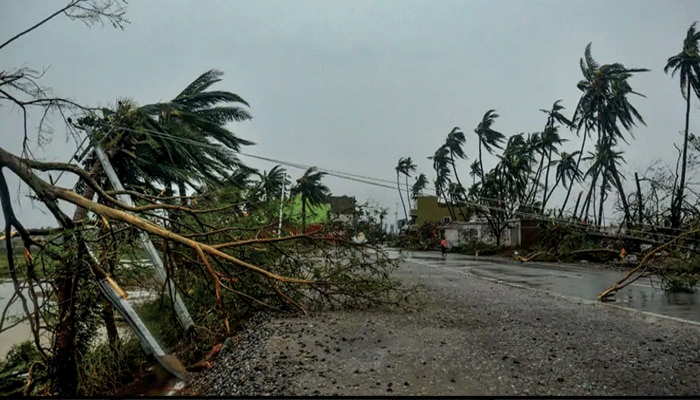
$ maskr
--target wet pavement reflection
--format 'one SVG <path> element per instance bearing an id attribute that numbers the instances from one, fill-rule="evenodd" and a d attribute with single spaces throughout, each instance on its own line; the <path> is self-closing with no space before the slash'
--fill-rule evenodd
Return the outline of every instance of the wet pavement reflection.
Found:
<path id="1" fill-rule="evenodd" d="M 587 264 L 576 265 L 548 263 L 520 263 L 492 258 L 478 258 L 456 254 L 449 254 L 443 260 L 439 252 L 425 252 L 401 251 L 407 261 L 437 267 L 442 267 L 500 281 L 548 291 L 556 294 L 588 300 L 596 300 L 598 295 L 626 275 L 626 271 L 606 269 Z M 625 307 L 700 323 L 700 293 L 667 293 L 662 289 L 658 278 L 645 277 L 620 290 L 614 297 L 614 304 Z M 398 251 L 392 251 L 392 254 L 398 255 Z"/>

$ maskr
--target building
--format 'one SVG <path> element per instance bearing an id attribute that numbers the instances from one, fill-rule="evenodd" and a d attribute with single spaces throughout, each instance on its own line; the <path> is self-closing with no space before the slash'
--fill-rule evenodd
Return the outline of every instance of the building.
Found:
<path id="1" fill-rule="evenodd" d="M 447 205 L 439 202 L 436 196 L 419 196 L 416 200 L 417 207 L 411 210 L 412 225 L 420 226 L 426 223 L 438 223 L 443 225 L 443 231 L 449 247 L 459 246 L 471 242 L 496 243 L 496 238 L 490 226 L 485 218 L 476 217 L 470 209 L 463 206 L 462 210 L 467 218 L 466 222 L 456 206 L 455 209 L 457 220 L 453 220 Z M 501 235 L 501 246 L 518 246 L 529 247 L 539 239 L 539 229 L 536 221 L 515 219 L 508 221 L 508 226 Z"/>
<path id="2" fill-rule="evenodd" d="M 437 196 L 418 196 L 416 199 L 416 208 L 410 210 L 411 223 L 414 225 L 422 225 L 427 222 L 440 223 L 449 223 L 453 221 L 450 211 L 445 203 L 439 203 Z M 464 221 L 457 207 L 455 207 L 456 221 Z M 470 214 L 464 206 L 462 210 L 468 218 Z"/>
<path id="3" fill-rule="evenodd" d="M 465 222 L 460 221 L 454 222 L 444 228 L 444 235 L 449 247 L 459 246 L 471 242 L 479 242 L 492 244 L 496 244 L 496 238 L 490 226 L 486 220 L 482 218 L 474 218 L 469 221 Z M 508 221 L 508 227 L 505 228 L 501 236 L 501 245 L 506 246 L 523 247 L 528 248 L 535 244 L 540 238 L 540 232 L 537 221 L 529 220 L 513 219 Z"/>
<path id="4" fill-rule="evenodd" d="M 330 206 L 328 213 L 328 219 L 348 223 L 355 222 L 356 216 L 356 200 L 354 196 L 353 197 L 342 195 L 344 196 L 328 196 L 326 201 Z"/>

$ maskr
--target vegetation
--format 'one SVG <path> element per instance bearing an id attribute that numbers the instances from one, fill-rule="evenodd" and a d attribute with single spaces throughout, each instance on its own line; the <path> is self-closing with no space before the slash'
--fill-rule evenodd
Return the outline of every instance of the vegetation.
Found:
<path id="1" fill-rule="evenodd" d="M 632 251 L 644 257 L 640 244 L 663 244 L 684 233 L 691 231 L 700 218 L 700 199 L 695 188 L 690 189 L 687 177 L 697 170 L 699 149 L 696 138 L 689 130 L 691 97 L 700 98 L 700 34 L 693 23 L 688 30 L 680 53 L 668 58 L 664 71 L 680 78 L 681 93 L 686 101 L 685 129 L 675 169 L 655 161 L 646 171 L 634 171 L 634 181 L 627 179 L 621 169 L 625 163 L 623 146 L 634 140 L 632 129 L 645 122 L 634 103 L 645 95 L 634 90 L 631 80 L 649 69 L 631 68 L 619 63 L 600 63 L 593 57 L 591 42 L 585 48 L 580 63 L 582 78 L 576 85 L 581 94 L 571 116 L 567 116 L 562 100 L 556 100 L 550 108 L 541 110 L 546 116 L 542 131 L 507 135 L 497 129 L 498 112 L 488 108 L 474 130 L 475 137 L 471 147 L 476 150 L 475 160 L 469 161 L 465 149 L 469 142 L 458 127 L 452 128 L 445 140 L 431 156 L 436 196 L 447 208 L 453 220 L 473 216 L 487 223 L 498 247 L 515 218 L 540 221 L 541 241 L 531 254 L 540 259 L 564 259 L 614 260 Z M 685 256 L 681 256 L 679 244 L 674 241 L 665 267 L 654 271 L 663 275 L 668 289 L 694 286 L 696 280 L 688 269 L 676 268 L 697 254 L 694 244 L 684 247 Z M 615 195 L 613 208 L 618 219 L 617 232 L 608 232 L 611 216 L 606 217 L 604 205 Z M 580 149 L 566 149 L 567 133 L 581 136 Z M 464 186 L 461 162 L 468 162 L 472 185 Z M 401 157 L 396 168 L 397 176 L 407 170 L 403 163 L 411 157 Z M 417 180 L 413 188 L 414 198 L 425 189 L 425 183 Z M 572 208 L 570 201 L 575 187 L 582 188 Z M 564 196 L 562 204 L 551 204 L 557 191 Z M 404 244 L 416 247 L 420 241 L 406 238 Z M 680 285 L 672 275 L 686 283 Z M 489 160 L 496 160 L 489 170 Z M 416 227 L 416 235 L 423 227 Z"/>
<path id="2" fill-rule="evenodd" d="M 0 201 L 5 219 L 5 253 L 0 271 L 7 271 L 15 290 L 0 319 L 0 333 L 23 321 L 30 325 L 31 339 L 15 347 L 0 365 L 0 394 L 79 396 L 112 393 L 145 371 L 149 362 L 136 338 L 120 332 L 114 304 L 104 297 L 95 282 L 108 282 L 118 293 L 138 285 L 158 293 L 156 300 L 138 307 L 150 329 L 164 345 L 191 367 L 214 345 L 229 337 L 252 313 L 265 311 L 305 313 L 320 309 L 385 307 L 414 307 L 409 296 L 416 288 L 406 287 L 392 275 L 401 260 L 391 258 L 379 247 L 386 211 L 368 204 L 359 207 L 349 222 L 335 221 L 307 227 L 307 212 L 322 208 L 330 191 L 323 181 L 325 173 L 311 167 L 293 183 L 280 165 L 262 173 L 242 164 L 236 156 L 242 147 L 254 144 L 236 135 L 230 128 L 251 118 L 246 100 L 233 92 L 211 88 L 222 80 L 222 72 L 210 69 L 197 77 L 170 101 L 140 106 L 129 98 L 98 110 L 47 94 L 36 71 L 25 67 L 0 71 L 0 103 L 20 107 L 26 120 L 31 110 L 60 112 L 72 136 L 86 139 L 89 146 L 70 163 L 40 162 L 32 156 L 25 122 L 23 153 L 16 155 L 0 147 Z M 431 157 L 435 191 L 453 219 L 477 216 L 488 223 L 496 243 L 469 242 L 458 251 L 486 255 L 502 250 L 502 237 L 517 216 L 543 221 L 543 237 L 536 252 L 522 258 L 523 262 L 544 256 L 563 261 L 582 256 L 606 259 L 625 258 L 625 248 L 643 253 L 640 263 L 624 278 L 601 295 L 602 299 L 648 273 L 661 275 L 668 290 L 691 291 L 698 281 L 698 198 L 686 178 L 698 169 L 700 142 L 689 130 L 691 96 L 700 97 L 700 36 L 693 23 L 688 31 L 680 53 L 669 58 L 664 71 L 679 75 L 682 94 L 686 100 L 684 139 L 676 170 L 655 166 L 635 176 L 635 191 L 624 186 L 622 143 L 634 138 L 631 129 L 645 121 L 631 101 L 644 96 L 633 89 L 630 80 L 645 69 L 596 62 L 589 43 L 581 60 L 580 98 L 570 119 L 559 99 L 546 111 L 542 131 L 507 135 L 496 129 L 499 113 L 489 108 L 474 128 L 478 158 L 470 163 L 471 186 L 464 185 L 467 138 L 458 126 L 453 128 Z M 121 29 L 127 22 L 122 1 L 72 0 L 38 24 L 0 44 L 0 51 L 58 15 L 93 23 L 106 21 Z M 56 229 L 27 229 L 15 215 L 5 177 L 7 171 L 22 180 L 59 223 Z M 152 269 L 136 262 L 144 253 L 133 250 L 142 234 L 154 240 L 167 272 L 196 324 L 190 331 L 179 325 L 168 290 L 151 280 Z M 411 187 L 408 180 L 418 169 L 411 157 L 401 157 L 394 171 L 406 221 L 410 221 L 407 206 L 428 188 L 427 174 L 419 173 Z M 418 235 L 398 237 L 407 245 L 430 249 L 438 238 L 439 224 L 426 224 L 416 229 Z M 617 212 L 622 215 L 618 235 L 605 232 L 604 204 L 614 192 Z M 125 189 L 118 191 L 98 157 L 98 147 L 104 150 Z M 50 172 L 74 174 L 80 180 L 73 190 L 54 185 Z M 581 148 L 564 151 L 566 129 L 582 136 Z M 582 204 L 580 194 L 572 210 L 566 206 L 575 183 L 586 191 Z M 548 208 L 556 189 L 567 193 L 561 207 Z M 71 217 L 58 206 L 59 202 L 77 206 Z M 22 315 L 6 315 L 12 304 L 20 304 Z M 369 241 L 360 245 L 352 238 L 361 231 Z M 41 141 L 47 139 L 42 120 L 38 130 Z M 99 342 L 97 333 L 104 327 L 108 339 Z M 117 199 L 125 194 L 136 206 Z M 640 242 L 653 247 L 643 251 Z M 291 197 L 284 198 L 289 184 Z"/>
<path id="3" fill-rule="evenodd" d="M 119 330 L 119 303 L 103 296 L 96 283 L 107 284 L 124 298 L 135 284 L 159 293 L 158 301 L 139 307 L 147 326 L 169 351 L 173 351 L 187 364 L 198 361 L 213 345 L 232 335 L 251 313 L 265 311 L 306 313 L 310 310 L 329 308 L 410 307 L 413 288 L 403 286 L 392 274 L 401 260 L 391 258 L 377 245 L 386 211 L 367 205 L 360 207 L 350 222 L 334 221 L 307 229 L 307 210 L 324 205 L 330 192 L 323 182 L 325 174 L 311 167 L 291 186 L 291 197 L 283 200 L 288 181 L 284 170 L 278 166 L 261 173 L 240 163 L 236 156 L 241 146 L 253 144 L 235 135 L 229 125 L 251 119 L 245 99 L 232 92 L 212 89 L 223 74 L 213 69 L 197 77 L 169 102 L 140 106 L 134 100 L 122 99 L 113 107 L 91 109 L 63 99 L 48 97 L 31 70 L 0 71 L 0 101 L 26 110 L 37 107 L 43 112 L 60 110 L 71 133 L 89 143 L 74 163 L 42 162 L 33 158 L 26 139 L 21 156 L 0 148 L 0 198 L 5 219 L 6 267 L 16 291 L 5 308 L 20 303 L 22 315 L 1 315 L 0 333 L 23 321 L 30 324 L 32 341 L 17 348 L 0 368 L 0 375 L 7 378 L 8 386 L 2 388 L 2 394 L 56 395 L 69 396 L 111 393 L 140 374 L 151 361 L 144 355 L 138 340 Z M 54 217 L 60 227 L 48 230 L 27 229 L 15 215 L 5 177 L 6 172 L 17 175 Z M 195 326 L 187 331 L 179 324 L 166 286 L 154 284 L 151 267 L 139 265 L 145 253 L 134 250 L 143 234 L 151 236 L 176 291 L 181 293 Z M 56 16 L 64 15 L 90 22 L 108 21 L 119 27 L 126 23 L 122 6 L 116 1 L 74 0 L 37 25 L 0 45 L 1 49 Z M 58 187 L 49 178 L 51 172 L 71 173 L 80 179 L 73 190 Z M 108 178 L 98 150 L 103 149 L 124 189 Z M 77 207 L 71 218 L 58 205 L 59 200 Z M 371 240 L 359 245 L 351 237 L 362 230 Z M 298 199 L 301 206 L 300 215 L 291 215 Z M 108 339 L 100 342 L 98 333 L 103 327 Z M 284 212 L 279 230 L 280 205 Z"/>

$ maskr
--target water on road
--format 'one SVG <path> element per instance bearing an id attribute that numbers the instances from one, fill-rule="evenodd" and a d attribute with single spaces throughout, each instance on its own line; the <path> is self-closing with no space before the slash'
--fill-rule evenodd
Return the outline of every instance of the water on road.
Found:
<path id="1" fill-rule="evenodd" d="M 551 263 L 519 263 L 505 259 L 479 258 L 457 254 L 448 254 L 444 260 L 438 252 L 425 252 L 403 251 L 407 261 L 435 268 L 443 268 L 484 278 L 546 291 L 560 295 L 591 301 L 595 301 L 598 295 L 626 275 L 626 271 L 609 270 L 586 264 L 574 265 Z M 622 289 L 614 297 L 614 304 L 619 306 L 700 323 L 700 293 L 665 293 L 658 280 L 652 277 L 641 279 Z M 392 251 L 397 256 L 398 252 Z"/>

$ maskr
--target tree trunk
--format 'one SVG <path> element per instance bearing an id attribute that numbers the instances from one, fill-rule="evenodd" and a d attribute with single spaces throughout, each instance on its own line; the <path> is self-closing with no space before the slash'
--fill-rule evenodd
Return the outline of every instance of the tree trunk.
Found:
<path id="1" fill-rule="evenodd" d="M 306 200 L 305 196 L 302 196 L 301 200 L 302 202 L 302 233 L 305 233 L 306 231 Z"/>
<path id="2" fill-rule="evenodd" d="M 103 302 L 102 317 L 105 324 L 108 340 L 109 345 L 113 353 L 117 352 L 116 344 L 119 339 L 119 336 L 115 321 L 113 305 L 108 301 Z"/>
<path id="3" fill-rule="evenodd" d="M 643 204 L 639 178 L 637 172 L 635 172 L 635 179 L 637 191 L 637 200 L 638 204 L 637 211 L 637 217 L 639 225 L 643 225 Z"/>
<path id="4" fill-rule="evenodd" d="M 459 178 L 456 167 L 454 158 L 452 152 L 450 152 L 450 156 L 452 164 L 452 166 L 455 176 L 456 179 L 460 189 L 464 189 Z M 463 221 L 467 221 L 467 218 L 464 213 L 460 203 L 461 203 L 461 198 L 460 200 L 457 204 L 459 211 L 459 212 L 463 219 Z"/>
<path id="5" fill-rule="evenodd" d="M 589 209 L 593 193 L 594 193 L 596 183 L 597 183 L 598 176 L 599 172 L 597 171 L 593 174 L 591 185 L 589 189 L 583 204 L 582 207 L 580 219 L 583 219 L 584 213 L 585 210 L 585 214 L 586 218 L 588 217 L 589 213 Z"/>
<path id="6" fill-rule="evenodd" d="M 482 184 L 483 184 L 485 173 L 483 166 L 482 153 L 482 144 L 481 137 L 479 137 L 479 162 L 481 171 L 481 180 Z"/>
<path id="7" fill-rule="evenodd" d="M 575 220 L 579 205 L 581 197 L 582 197 L 582 191 L 580 191 L 577 197 L 577 200 L 575 204 L 575 208 L 573 214 L 573 219 Z"/>
<path id="8" fill-rule="evenodd" d="M 405 187 L 407 196 L 406 199 L 408 202 L 409 207 L 408 208 L 409 211 L 413 208 L 411 204 L 411 200 L 409 188 L 408 177 L 410 176 L 406 175 L 405 176 Z"/>
<path id="9" fill-rule="evenodd" d="M 588 134 L 587 130 L 584 131 L 584 136 L 577 161 L 576 164 L 576 171 L 578 171 L 583 152 Z M 572 179 L 571 178 L 571 182 L 567 191 L 567 194 L 561 209 L 559 215 L 562 216 L 566 205 L 568 201 L 571 191 L 576 180 Z"/>
<path id="10" fill-rule="evenodd" d="M 56 281 L 56 299 L 58 320 L 53 345 L 53 361 L 50 368 L 53 381 L 53 390 L 61 396 L 77 396 L 79 356 L 76 347 L 76 329 L 75 322 L 76 303 L 75 299 L 79 288 L 78 265 L 63 265 L 58 271 Z M 77 207 L 73 215 L 72 221 L 76 223 L 83 220 L 87 217 L 88 209 L 81 207 Z M 95 160 L 89 174 L 95 179 L 103 171 L 100 161 Z M 89 200 L 93 199 L 95 192 L 92 188 L 86 185 L 81 196 Z M 64 239 L 64 246 L 69 247 L 74 240 L 71 235 L 65 234 Z M 81 257 L 76 260 L 78 264 Z"/>
<path id="11" fill-rule="evenodd" d="M 548 188 L 549 179 L 549 175 L 551 163 L 551 156 L 552 150 L 550 147 L 549 151 L 550 150 L 547 157 L 547 166 L 545 174 L 545 179 L 543 197 L 542 203 L 541 207 L 543 213 L 544 212 L 547 201 L 549 197 L 547 194 Z M 558 180 L 554 185 L 555 188 L 558 183 Z"/>
<path id="12" fill-rule="evenodd" d="M 681 175 L 678 194 L 675 200 L 675 203 L 672 207 L 672 214 L 671 219 L 672 227 L 676 228 L 680 227 L 681 217 L 681 211 L 684 198 L 684 192 L 686 180 L 687 160 L 687 152 L 689 132 L 689 121 L 691 98 L 692 93 L 691 90 L 691 80 L 688 78 L 686 89 L 686 106 L 685 123 L 684 138 L 681 169 Z"/>
<path id="13" fill-rule="evenodd" d="M 78 290 L 78 279 L 77 274 L 70 270 L 70 266 L 65 265 L 60 271 L 56 280 L 56 300 L 58 307 L 58 320 L 53 347 L 53 360 L 50 370 L 54 392 L 61 396 L 76 396 L 78 383 L 78 360 L 75 324 L 76 295 Z"/>
<path id="14" fill-rule="evenodd" d="M 602 227 L 603 225 L 603 210 L 606 193 L 607 175 L 607 170 L 604 170 L 602 176 L 600 197 L 598 217 L 598 225 Z"/>
<path id="15" fill-rule="evenodd" d="M 559 183 L 561 179 L 560 177 L 557 177 L 551 190 L 548 194 L 545 192 L 546 195 L 544 199 L 543 198 L 542 209 L 544 212 L 545 205 L 548 201 Z M 545 187 L 547 186 L 545 183 Z"/>
<path id="16" fill-rule="evenodd" d="M 396 176 L 397 182 L 397 186 L 399 193 L 402 205 L 402 206 L 406 220 L 408 219 L 408 217 L 405 204 L 403 197 L 401 188 L 400 187 L 399 173 L 398 170 Z"/>
<path id="17" fill-rule="evenodd" d="M 629 227 L 632 222 L 632 218 L 630 213 L 630 209 L 626 194 L 624 188 L 620 179 L 619 174 L 616 168 L 613 163 L 610 168 L 612 175 L 613 181 L 617 188 L 622 204 L 623 208 L 624 218 L 623 224 Z"/>

